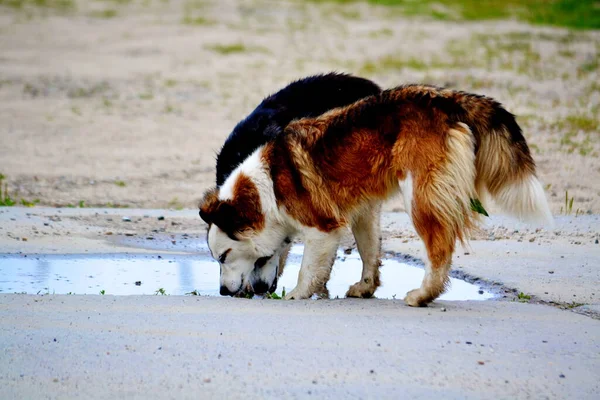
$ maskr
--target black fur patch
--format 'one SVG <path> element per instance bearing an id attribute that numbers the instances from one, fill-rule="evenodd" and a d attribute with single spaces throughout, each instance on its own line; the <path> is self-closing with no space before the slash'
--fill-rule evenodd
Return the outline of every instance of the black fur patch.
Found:
<path id="1" fill-rule="evenodd" d="M 258 148 L 278 136 L 286 125 L 292 120 L 306 117 L 315 117 L 335 108 L 349 105 L 362 98 L 380 93 L 380 87 L 369 80 L 345 74 L 330 73 L 328 74 L 311 76 L 295 81 L 276 93 L 265 98 L 251 114 L 236 125 L 232 132 L 226 140 L 217 158 L 216 169 L 216 186 L 221 186 L 232 171 Z"/>

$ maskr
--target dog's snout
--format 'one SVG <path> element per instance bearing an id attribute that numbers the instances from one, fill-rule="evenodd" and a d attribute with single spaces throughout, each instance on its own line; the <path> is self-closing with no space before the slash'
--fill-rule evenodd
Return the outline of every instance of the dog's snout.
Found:
<path id="1" fill-rule="evenodd" d="M 225 286 L 224 285 L 220 287 L 220 295 L 225 296 L 233 296 L 235 293 L 231 291 Z"/>

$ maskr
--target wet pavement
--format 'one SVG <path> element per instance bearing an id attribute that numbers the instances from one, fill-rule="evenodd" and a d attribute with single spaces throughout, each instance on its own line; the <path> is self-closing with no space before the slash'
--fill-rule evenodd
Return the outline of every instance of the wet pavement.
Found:
<path id="1" fill-rule="evenodd" d="M 126 295 L 156 294 L 183 295 L 193 293 L 212 296 L 218 295 L 219 281 L 219 265 L 210 257 L 207 247 L 202 243 L 196 245 L 196 254 L 191 255 L 163 253 L 157 254 L 134 254 L 118 253 L 114 254 L 52 255 L 43 254 L 31 255 L 0 255 L 0 293 L 57 294 L 97 294 Z M 381 270 L 382 285 L 375 294 L 376 298 L 402 299 L 406 292 L 419 286 L 425 270 L 414 263 L 402 262 L 393 258 L 385 258 Z M 340 250 L 328 286 L 331 297 L 344 297 L 347 288 L 360 278 L 362 266 L 358 252 L 347 254 Z M 485 300 L 494 296 L 477 286 L 452 277 L 450 290 L 442 296 L 441 300 Z M 303 246 L 297 245 L 292 248 L 285 271 L 279 281 L 277 293 L 281 295 L 283 288 L 292 289 L 296 283 L 301 261 Z M 158 251 L 163 241 L 153 240 L 153 247 Z"/>

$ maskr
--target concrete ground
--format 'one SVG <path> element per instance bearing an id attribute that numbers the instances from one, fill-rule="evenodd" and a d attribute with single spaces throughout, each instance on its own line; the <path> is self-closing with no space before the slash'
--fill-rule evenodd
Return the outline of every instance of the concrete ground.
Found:
<path id="1" fill-rule="evenodd" d="M 435 302 L 430 308 L 412 309 L 399 300 L 333 300 L 285 301 L 173 296 L 85 296 L 1 294 L 0 301 L 0 383 L 5 398 L 219 398 L 434 398 L 597 398 L 600 379 L 599 263 L 598 216 L 558 217 L 554 230 L 537 229 L 494 217 L 471 242 L 469 250 L 457 249 L 453 274 L 482 285 L 499 295 L 496 301 Z M 162 254 L 193 252 L 206 231 L 195 210 L 61 209 L 40 208 L 7 208 L 0 211 L 0 248 L 2 253 L 47 254 L 76 254 L 149 252 Z M 419 261 L 422 257 L 421 245 L 404 214 L 388 213 L 383 216 L 383 250 L 389 254 Z M 174 237 L 177 244 L 161 247 L 159 240 L 147 240 L 148 235 Z M 516 292 L 531 296 L 531 300 L 517 301 Z M 343 245 L 353 247 L 350 238 Z"/>
<path id="2" fill-rule="evenodd" d="M 499 301 L 438 303 L 427 309 L 412 309 L 397 301 L 348 299 L 294 302 L 203 297 L 49 296 L 2 295 L 1 300 L 0 341 L 0 384 L 3 398 L 227 398 L 236 399 L 259 398 L 442 398 L 446 399 L 485 398 L 553 398 L 598 399 L 600 366 L 599 320 L 541 305 Z"/>

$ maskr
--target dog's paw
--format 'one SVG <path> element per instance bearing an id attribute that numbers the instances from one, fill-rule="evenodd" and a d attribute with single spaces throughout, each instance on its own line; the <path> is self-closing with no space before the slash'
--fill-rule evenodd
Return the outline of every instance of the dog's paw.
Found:
<path id="1" fill-rule="evenodd" d="M 374 293 L 377 288 L 377 286 L 371 283 L 366 283 L 362 280 L 352 285 L 346 293 L 346 297 L 363 298 L 368 298 L 372 297 Z"/>
<path id="2" fill-rule="evenodd" d="M 419 289 L 415 289 L 408 292 L 404 300 L 406 304 L 412 307 L 424 307 L 427 305 L 428 301 L 424 295 L 422 291 L 419 287 Z"/>
<path id="3" fill-rule="evenodd" d="M 300 289 L 296 288 L 295 289 L 285 295 L 284 299 L 287 300 L 293 300 L 306 299 L 311 297 L 312 296 L 305 291 L 299 290 Z"/>

